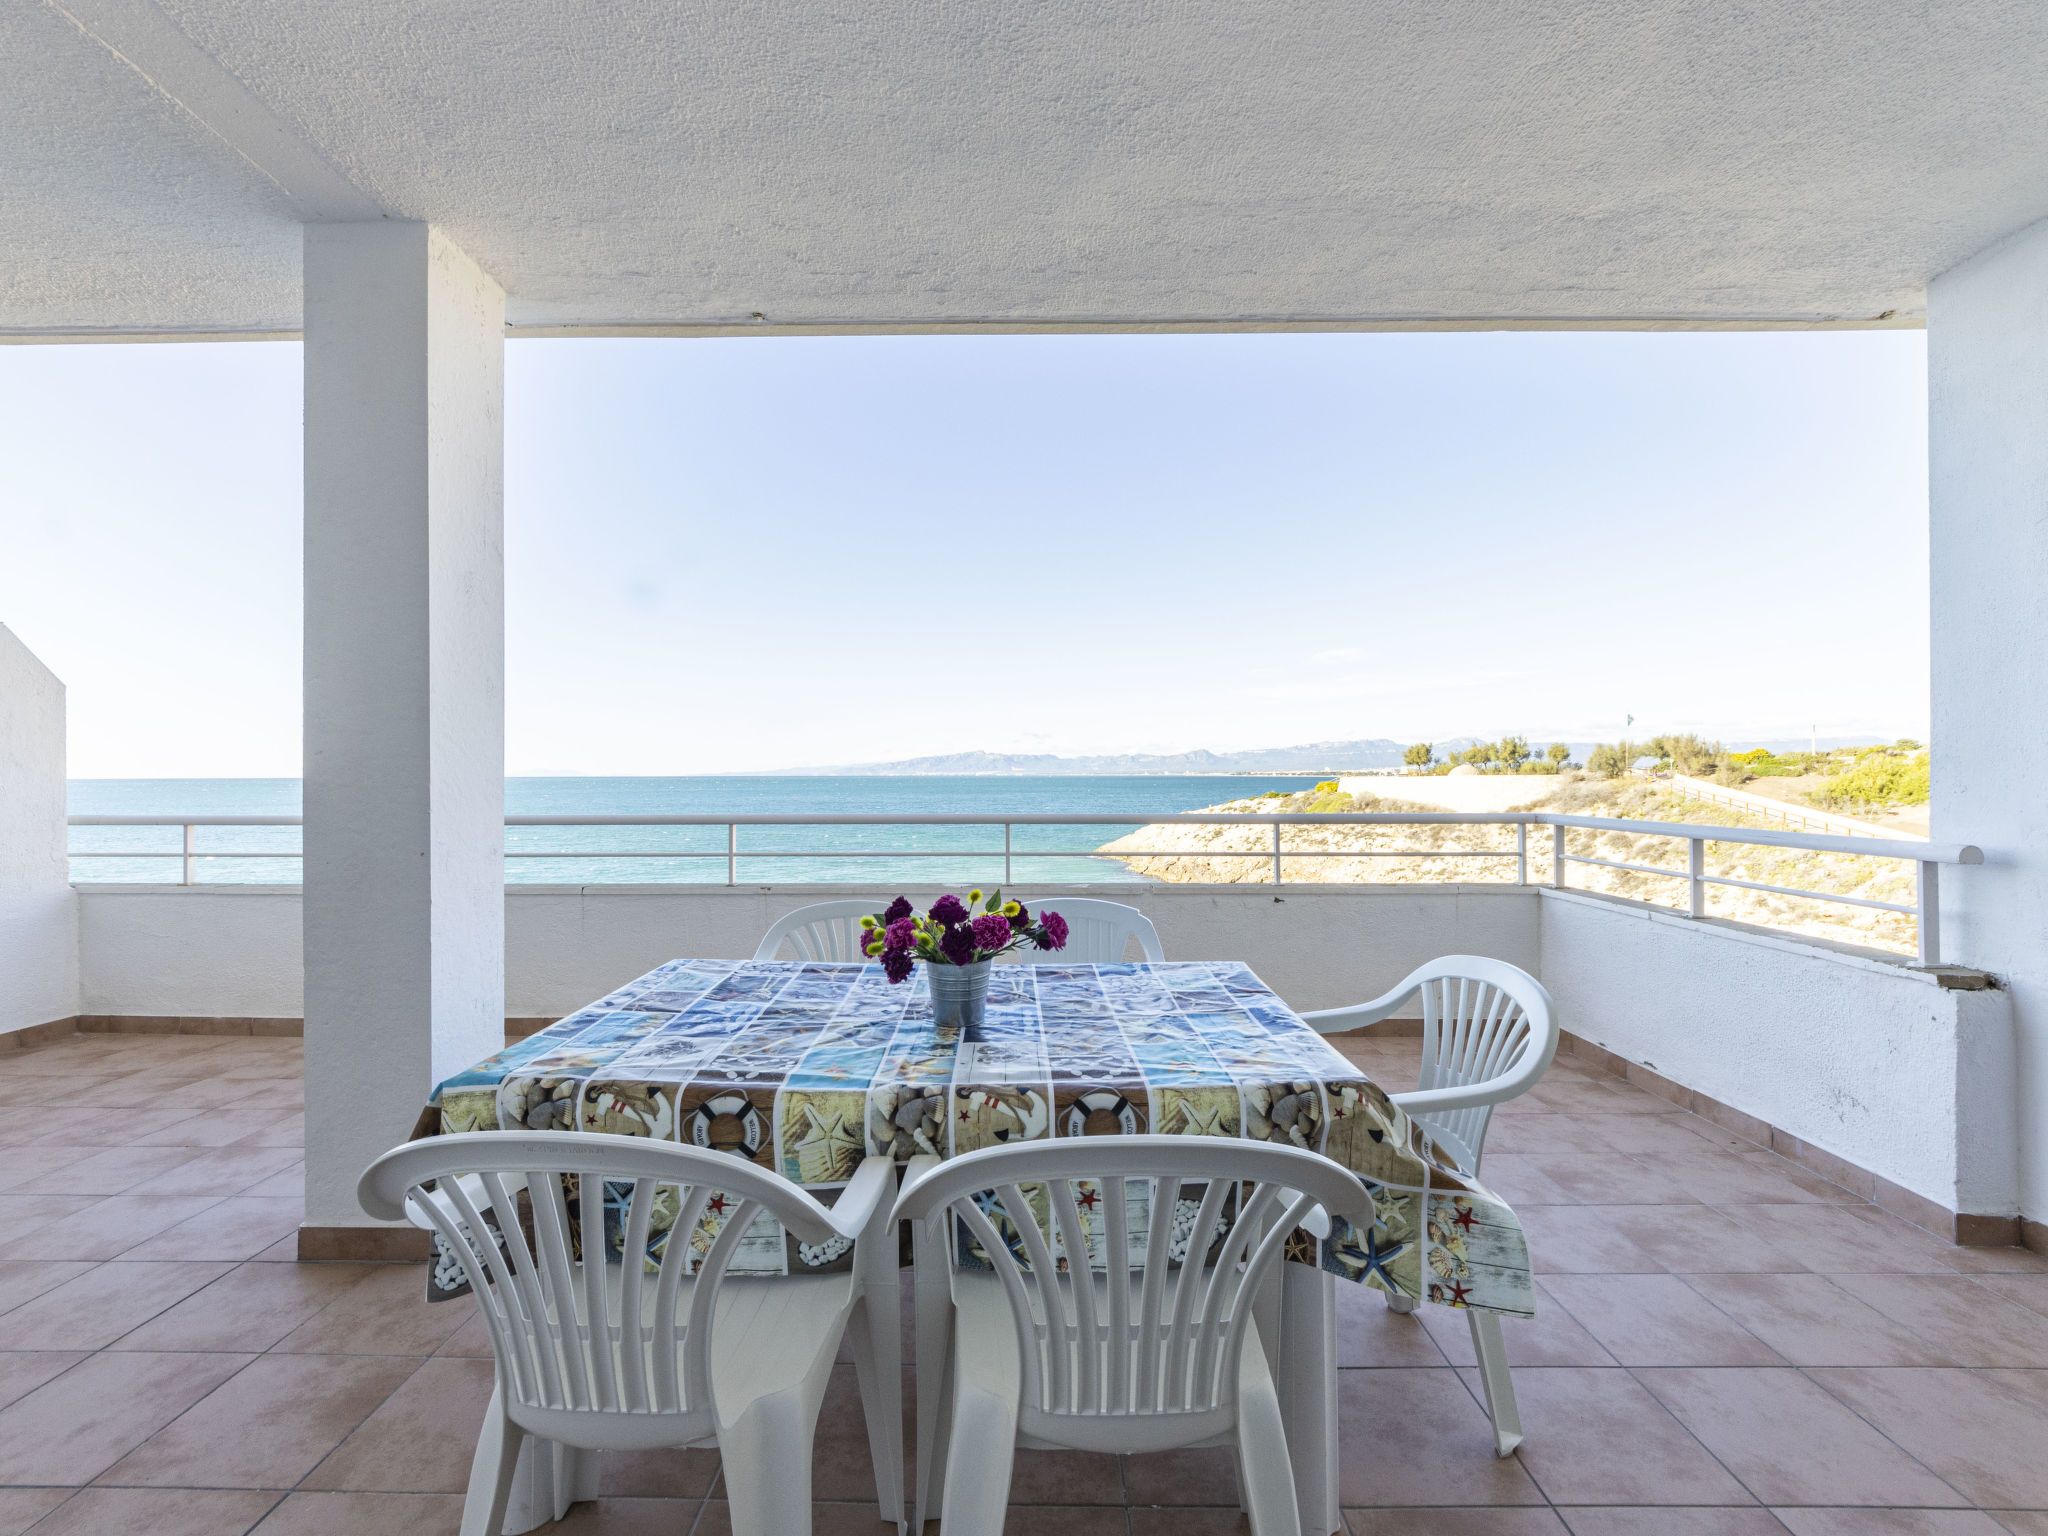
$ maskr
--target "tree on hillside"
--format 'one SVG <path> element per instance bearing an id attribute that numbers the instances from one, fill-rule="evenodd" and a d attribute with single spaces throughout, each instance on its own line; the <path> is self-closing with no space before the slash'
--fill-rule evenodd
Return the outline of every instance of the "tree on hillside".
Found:
<path id="1" fill-rule="evenodd" d="M 1410 745 L 1404 753 L 1403 761 L 1407 766 L 1419 769 L 1434 765 L 1435 759 L 1433 743 L 1421 742 Z"/>
<path id="2" fill-rule="evenodd" d="M 1480 766 L 1490 765 L 1497 760 L 1497 748 L 1493 742 L 1481 742 L 1471 747 L 1462 755 L 1465 762 Z"/>
<path id="3" fill-rule="evenodd" d="M 1509 772 L 1517 772 L 1531 755 L 1526 739 L 1516 736 L 1509 736 L 1501 739 L 1495 748 L 1498 757 Z"/>
<path id="4" fill-rule="evenodd" d="M 1613 778 L 1625 775 L 1630 772 L 1636 759 L 1643 754 L 1643 749 L 1635 744 L 1626 741 L 1616 744 L 1604 744 L 1595 747 L 1588 757 L 1587 766 L 1590 771 L 1604 778 Z"/>
<path id="5" fill-rule="evenodd" d="M 1555 742 L 1549 745 L 1546 754 L 1547 760 L 1561 769 L 1568 763 L 1570 756 L 1570 746 L 1561 742 Z"/>

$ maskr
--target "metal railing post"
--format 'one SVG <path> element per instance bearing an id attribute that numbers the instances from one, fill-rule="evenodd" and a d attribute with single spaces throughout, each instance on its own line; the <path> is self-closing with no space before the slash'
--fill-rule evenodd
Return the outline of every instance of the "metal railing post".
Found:
<path id="1" fill-rule="evenodd" d="M 1524 886 L 1528 884 L 1527 853 L 1527 827 L 1525 823 L 1516 823 L 1517 886 Z"/>
<path id="2" fill-rule="evenodd" d="M 728 847 L 727 852 L 728 876 L 726 884 L 730 887 L 736 884 L 737 824 L 728 822 Z"/>
<path id="3" fill-rule="evenodd" d="M 196 826 L 191 823 L 185 823 L 182 828 L 182 884 L 188 886 L 195 884 L 195 856 Z"/>
<path id="4" fill-rule="evenodd" d="M 1006 890 L 1012 883 L 1012 842 L 1013 824 L 1005 821 L 1004 826 L 1005 847 L 1004 852 L 1004 870 L 1003 883 Z"/>
<path id="5" fill-rule="evenodd" d="M 1704 855 L 1705 839 L 1691 836 L 1688 840 L 1688 864 L 1689 916 L 1700 918 L 1706 916 L 1706 891 L 1704 877 Z"/>
<path id="6" fill-rule="evenodd" d="M 1273 883 L 1277 885 L 1282 882 L 1282 864 L 1281 860 L 1282 840 L 1282 824 L 1276 820 L 1273 824 L 1273 844 L 1272 863 Z"/>
<path id="7" fill-rule="evenodd" d="M 1566 889 L 1566 829 L 1562 824 L 1553 825 L 1553 868 L 1551 885 L 1555 889 Z"/>
<path id="8" fill-rule="evenodd" d="M 1918 864 L 1916 908 L 1917 956 L 1920 965 L 1929 966 L 1940 965 L 1939 867 L 1935 862 L 1923 861 Z"/>

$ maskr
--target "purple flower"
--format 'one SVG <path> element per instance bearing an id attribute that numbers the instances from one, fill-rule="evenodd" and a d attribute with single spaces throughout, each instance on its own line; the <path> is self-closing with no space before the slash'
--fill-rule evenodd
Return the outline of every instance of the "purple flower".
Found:
<path id="1" fill-rule="evenodd" d="M 1053 911 L 1048 911 L 1041 914 L 1039 930 L 1033 940 L 1041 950 L 1056 950 L 1065 948 L 1069 933 L 1068 924 L 1061 915 Z"/>
<path id="2" fill-rule="evenodd" d="M 944 957 L 955 965 L 963 966 L 974 963 L 977 957 L 977 948 L 973 934 L 966 925 L 956 925 L 946 929 L 939 946 Z"/>
<path id="3" fill-rule="evenodd" d="M 888 923 L 883 934 L 886 945 L 892 948 L 907 950 L 914 948 L 916 940 L 916 931 L 914 921 L 907 915 Z"/>
<path id="4" fill-rule="evenodd" d="M 910 976 L 914 968 L 913 958 L 908 950 L 900 949 L 887 949 L 882 956 L 882 963 L 886 976 L 892 984 L 902 982 Z"/>
<path id="5" fill-rule="evenodd" d="M 993 952 L 1001 949 L 1011 941 L 1012 935 L 1010 920 L 1000 913 L 984 915 L 974 918 L 970 926 L 975 945 L 980 950 Z"/>
<path id="6" fill-rule="evenodd" d="M 956 895 L 946 894 L 933 904 L 928 914 L 933 921 L 949 926 L 966 921 L 969 915 L 965 906 Z"/>
<path id="7" fill-rule="evenodd" d="M 914 909 L 906 897 L 898 896 L 881 915 L 884 926 L 893 925 L 911 916 Z"/>

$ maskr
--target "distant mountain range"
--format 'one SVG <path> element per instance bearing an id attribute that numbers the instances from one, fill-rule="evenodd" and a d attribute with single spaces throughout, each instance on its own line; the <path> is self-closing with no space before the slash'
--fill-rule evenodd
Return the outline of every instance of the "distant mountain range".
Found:
<path id="1" fill-rule="evenodd" d="M 1018 754 L 972 751 L 889 762 L 784 770 L 788 773 L 814 775 L 1031 775 L 1319 774 L 1399 766 L 1407 744 L 1381 739 L 1309 743 L 1292 747 L 1225 753 L 1198 750 L 1174 754 L 1132 754 L 1066 757 L 1049 754 Z M 1453 749 L 1472 744 L 1463 739 Z"/>
<path id="2" fill-rule="evenodd" d="M 1221 753 L 1200 749 L 1183 753 L 1073 756 L 972 751 L 885 762 L 778 770 L 770 776 L 971 776 L 994 775 L 1037 776 L 1084 775 L 1323 775 L 1400 767 L 1407 743 L 1385 739 L 1314 742 L 1290 747 Z M 1463 736 L 1435 741 L 1436 754 L 1442 759 L 1477 744 L 1482 737 Z M 1805 750 L 1807 740 L 1784 739 L 1748 742 L 1777 751 Z M 1828 737 L 1816 743 L 1823 748 L 1865 744 L 1875 737 Z M 1595 743 L 1571 742 L 1572 758 L 1582 762 Z M 1534 740 L 1533 748 L 1540 753 L 1549 743 Z"/>

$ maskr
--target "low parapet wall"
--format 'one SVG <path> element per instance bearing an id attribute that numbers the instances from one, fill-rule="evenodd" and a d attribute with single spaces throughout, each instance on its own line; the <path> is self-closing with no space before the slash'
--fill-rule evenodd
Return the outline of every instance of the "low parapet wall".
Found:
<path id="1" fill-rule="evenodd" d="M 1065 888 L 1139 904 L 1157 924 L 1169 956 L 1244 959 L 1299 1010 L 1375 997 L 1424 960 L 1457 951 L 1501 958 L 1539 975 L 1556 997 L 1564 1025 L 1596 1060 L 1858 1188 L 1931 1228 L 1976 1241 L 1999 1241 L 2019 1213 L 2016 1169 L 2021 1138 L 2042 1133 L 2015 1102 L 2012 1021 L 2005 992 L 1960 991 L 1896 958 L 1677 914 L 1614 898 L 1533 887 L 1451 884 L 1424 886 L 1179 886 Z M 84 887 L 79 888 L 83 1013 L 104 1028 L 129 1018 L 156 1027 L 284 1029 L 301 1014 L 297 887 Z M 850 887 L 668 887 L 514 887 L 507 891 L 507 1013 L 523 1021 L 554 1018 L 677 955 L 748 955 L 771 921 L 804 902 L 862 892 Z"/>

